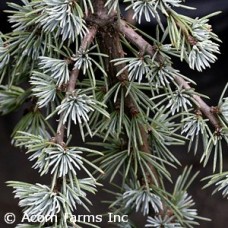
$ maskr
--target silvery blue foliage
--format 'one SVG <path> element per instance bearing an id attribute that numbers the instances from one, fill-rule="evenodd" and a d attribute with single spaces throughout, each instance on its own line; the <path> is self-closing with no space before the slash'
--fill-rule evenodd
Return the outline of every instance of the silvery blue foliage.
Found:
<path id="1" fill-rule="evenodd" d="M 112 60 L 112 62 L 115 62 L 115 65 L 119 66 L 118 65 L 127 63 L 125 67 L 124 67 L 117 73 L 117 77 L 123 73 L 126 69 L 128 72 L 128 77 L 130 81 L 137 81 L 140 83 L 143 79 L 143 77 L 146 77 L 150 70 L 148 63 L 146 61 L 147 58 L 149 58 L 149 56 L 141 56 L 143 57 L 128 58 L 124 58 Z"/>
<path id="2" fill-rule="evenodd" d="M 73 148 L 64 148 L 60 145 L 57 144 L 53 146 L 46 148 L 45 153 L 47 154 L 46 161 L 47 162 L 50 169 L 51 174 L 56 173 L 58 177 L 62 177 L 70 173 L 71 171 L 72 175 L 77 175 L 77 174 L 76 170 L 80 170 L 82 165 L 83 165 L 82 155 L 82 151 L 77 150 Z"/>
<path id="3" fill-rule="evenodd" d="M 222 193 L 223 197 L 227 197 L 228 195 L 228 175 L 225 176 L 226 179 L 218 181 L 216 184 L 217 187 L 218 185 L 217 191 L 222 191 Z"/>
<path id="4" fill-rule="evenodd" d="M 208 139 L 212 134 L 207 124 L 208 120 L 203 118 L 202 115 L 202 114 L 198 109 L 195 114 L 187 115 L 187 117 L 183 118 L 182 122 L 184 124 L 182 129 L 181 134 L 185 134 L 188 139 L 190 140 L 188 150 L 189 150 L 189 152 L 193 145 L 194 147 L 194 153 L 196 153 L 200 142 L 199 138 L 201 136 L 203 140 L 203 145 L 205 149 L 208 142 Z"/>
<path id="5" fill-rule="evenodd" d="M 63 207 L 68 204 L 61 193 L 57 193 L 50 189 L 48 186 L 39 184 L 35 184 L 35 185 L 22 182 L 8 182 L 9 186 L 12 186 L 15 190 L 14 189 L 15 195 L 15 197 L 20 199 L 19 203 L 19 207 L 20 206 L 25 208 L 24 213 L 30 216 L 34 215 L 34 218 L 38 218 L 39 215 L 44 216 L 46 216 L 50 218 L 59 213 Z"/>
<path id="6" fill-rule="evenodd" d="M 37 14 L 41 14 L 41 13 L 43 9 L 42 1 L 36 1 L 22 0 L 20 1 L 24 4 L 20 5 L 15 3 L 9 2 L 8 3 L 11 8 L 12 9 L 6 11 L 11 13 L 9 16 L 9 22 L 14 25 L 12 25 L 13 31 L 18 32 L 24 31 L 30 27 L 32 25 L 36 26 L 34 27 L 36 28 L 40 26 L 36 24 L 38 20 L 37 15 Z M 26 17 L 24 16 L 27 15 Z M 35 8 L 35 12 L 34 10 Z"/>
<path id="7" fill-rule="evenodd" d="M 89 118 L 89 113 L 93 112 L 94 110 L 93 105 L 95 105 L 95 101 L 93 100 L 91 96 L 87 96 L 86 94 L 80 94 L 80 90 L 75 93 L 71 94 L 68 95 L 57 108 L 58 114 L 62 114 L 62 118 L 59 119 L 61 120 L 63 124 L 67 123 L 68 129 L 68 136 L 70 131 L 71 122 L 72 120 L 75 124 L 79 123 L 80 125 L 84 122 L 86 124 L 87 128 L 89 128 L 88 124 Z"/>
<path id="8" fill-rule="evenodd" d="M 0 38 L 0 70 L 1 72 L 4 67 L 5 66 L 7 65 L 10 59 L 10 56 L 7 51 L 7 47 L 5 43 L 3 41 L 1 37 Z"/>
<path id="9" fill-rule="evenodd" d="M 181 110 L 182 111 L 186 111 L 186 113 L 189 109 L 189 107 L 192 107 L 192 101 L 191 94 L 189 94 L 183 89 L 179 89 L 175 91 L 169 97 L 170 101 L 169 99 L 168 108 L 170 108 L 171 109 L 172 115 Z"/>
<path id="10" fill-rule="evenodd" d="M 24 147 L 27 149 L 27 153 L 29 153 L 31 154 L 29 158 L 29 160 L 34 161 L 32 160 L 37 160 L 33 167 L 33 168 L 38 169 L 39 169 L 39 172 L 43 172 L 45 168 L 46 160 L 46 156 L 45 152 L 44 152 L 47 147 L 50 146 L 50 142 L 46 139 L 40 135 L 34 135 L 30 133 L 27 132 L 17 131 L 17 133 L 14 139 L 15 139 L 15 145 L 18 147 Z"/>
<path id="11" fill-rule="evenodd" d="M 61 34 L 63 40 L 69 39 L 73 41 L 75 41 L 77 36 L 80 35 L 82 38 L 88 31 L 83 18 L 83 12 L 78 3 L 73 1 L 67 0 L 45 0 L 44 3 L 48 7 L 45 7 L 44 12 L 41 16 L 40 18 L 40 22 L 45 32 L 46 31 L 52 32 L 56 31 L 56 36 Z"/>
<path id="12" fill-rule="evenodd" d="M 216 55 L 214 54 L 218 54 L 220 53 L 219 48 L 219 44 L 215 43 L 213 40 L 220 42 L 216 34 L 212 32 L 211 24 L 210 26 L 208 23 L 209 19 L 207 18 L 210 16 L 208 16 L 201 18 L 197 18 L 194 20 L 192 20 L 191 26 L 192 32 L 191 30 L 192 38 L 189 40 L 192 46 L 192 47 L 189 53 L 188 58 L 190 68 L 195 69 L 195 68 L 199 71 L 201 71 L 207 67 L 210 67 L 210 63 L 214 63 L 217 59 Z"/>
<path id="13" fill-rule="evenodd" d="M 204 186 L 205 187 L 203 188 L 208 187 L 212 185 L 215 185 L 215 191 L 214 189 L 213 194 L 217 192 L 222 191 L 222 194 L 224 198 L 226 197 L 227 199 L 228 195 L 228 172 L 224 172 L 222 173 L 214 174 L 214 175 L 204 178 L 204 180 L 206 180 L 210 179 L 208 183 Z"/>
<path id="14" fill-rule="evenodd" d="M 99 152 L 94 150 L 80 147 L 66 147 L 66 145 L 60 145 L 56 143 L 46 139 L 40 135 L 35 135 L 25 132 L 18 132 L 16 136 L 14 137 L 16 146 L 20 147 L 24 146 L 27 150 L 27 153 L 31 154 L 28 160 L 35 161 L 33 168 L 38 169 L 41 175 L 46 174 L 49 172 L 55 176 L 56 178 L 63 177 L 67 175 L 73 180 L 75 176 L 76 177 L 79 170 L 84 170 L 93 180 L 94 178 L 90 172 L 85 166 L 85 164 L 92 167 L 96 169 L 100 172 L 102 172 L 98 167 L 94 165 L 82 156 L 83 152 L 87 153 L 91 153 L 103 155 Z"/>
<path id="15" fill-rule="evenodd" d="M 192 196 L 188 195 L 187 191 L 186 193 L 185 191 L 181 196 L 179 200 L 177 202 L 177 206 L 179 210 L 180 210 L 184 220 L 190 221 L 194 221 L 197 216 L 197 209 L 191 208 L 191 207 L 195 205 L 194 200 L 193 202 Z"/>
<path id="16" fill-rule="evenodd" d="M 0 85 L 0 112 L 4 115 L 18 108 L 23 102 L 25 98 L 22 96 L 26 93 L 25 92 L 22 88 L 15 86 L 4 86 Z M 15 105 L 15 101 L 16 99 L 17 103 Z"/>
<path id="17" fill-rule="evenodd" d="M 136 19 L 140 25 L 143 18 L 144 17 L 147 22 L 149 22 L 154 18 L 155 18 L 162 29 L 164 29 L 160 18 L 159 11 L 161 11 L 164 15 L 168 16 L 170 11 L 171 7 L 181 7 L 189 9 L 193 9 L 180 3 L 184 2 L 181 0 L 163 0 L 159 1 L 151 0 L 124 0 L 124 2 L 131 2 L 131 3 L 127 8 L 126 6 L 126 10 L 132 9 L 134 13 L 132 19 Z"/>
<path id="18" fill-rule="evenodd" d="M 186 137 L 191 139 L 191 141 L 193 140 L 192 137 L 197 136 L 200 132 L 203 133 L 204 131 L 205 125 L 206 125 L 204 120 L 201 116 L 196 114 L 196 115 L 193 114 L 188 116 L 184 119 L 182 121 L 184 124 L 182 132 L 182 134 L 187 132 Z"/>
<path id="19" fill-rule="evenodd" d="M 89 204 L 93 204 L 92 203 L 87 197 L 87 192 L 95 194 L 96 190 L 97 192 L 96 186 L 97 182 L 93 179 L 95 178 L 85 178 L 81 179 L 78 179 L 77 182 L 75 178 L 71 184 L 67 184 L 67 185 L 63 187 L 65 188 L 64 193 L 67 197 L 69 201 L 70 208 L 73 212 L 74 209 L 77 209 L 77 206 L 83 206 L 88 212 L 90 211 L 88 207 L 86 206 L 85 202 Z"/>
<path id="20" fill-rule="evenodd" d="M 219 167 L 219 171 L 222 172 L 223 170 L 223 159 L 222 146 L 224 142 L 228 145 L 228 129 L 226 126 L 219 129 L 216 129 L 213 134 L 214 135 L 211 135 L 209 139 L 203 154 L 202 153 L 201 160 L 199 161 L 203 162 L 204 166 L 208 163 L 210 156 L 213 156 L 213 172 L 215 172 L 216 168 Z"/>
<path id="21" fill-rule="evenodd" d="M 175 218 L 174 216 L 170 216 L 170 217 L 166 215 L 163 218 L 161 215 L 157 215 L 159 216 L 151 217 L 149 216 L 147 220 L 147 224 L 144 226 L 147 227 L 164 228 L 162 227 L 166 228 L 181 228 L 182 226 L 178 223 L 175 222 Z"/>
<path id="22" fill-rule="evenodd" d="M 218 44 L 213 42 L 210 40 L 205 40 L 201 41 L 197 41 L 196 44 L 194 44 L 191 51 L 190 51 L 188 59 L 190 68 L 195 69 L 195 68 L 199 71 L 201 71 L 207 67 L 210 67 L 210 63 L 214 63 L 217 59 L 217 58 L 214 53 L 218 54 L 220 53 Z"/>
<path id="23" fill-rule="evenodd" d="M 67 130 L 67 135 L 69 135 L 70 131 L 71 123 L 73 120 L 74 124 L 79 124 L 82 136 L 84 139 L 84 135 L 82 126 L 83 122 L 91 136 L 92 134 L 89 125 L 88 126 L 89 118 L 90 114 L 96 110 L 107 117 L 109 117 L 109 114 L 103 109 L 105 105 L 94 99 L 92 95 L 86 95 L 83 91 L 79 90 L 75 91 L 68 95 L 56 109 L 56 110 L 60 116 L 60 120 L 63 124 L 67 123 L 68 131 Z"/>
<path id="24" fill-rule="evenodd" d="M 39 71 L 33 71 L 33 73 L 30 80 L 31 85 L 35 86 L 32 89 L 34 95 L 38 98 L 38 102 L 37 103 L 40 108 L 41 108 L 48 105 L 49 103 L 54 101 L 56 97 L 57 91 L 57 87 L 56 82 L 53 78 L 46 74 L 38 72 Z"/>
<path id="25" fill-rule="evenodd" d="M 202 19 L 196 18 L 192 23 L 192 33 L 193 37 L 200 41 L 208 40 L 212 38 L 217 38 L 217 37 L 212 31 L 211 25 L 208 24 L 209 19 L 207 18 L 200 18 Z"/>
<path id="26" fill-rule="evenodd" d="M 96 82 L 93 68 L 93 64 L 106 76 L 107 76 L 106 72 L 94 58 L 94 56 L 103 57 L 108 57 L 108 56 L 102 53 L 94 52 L 90 52 L 98 46 L 96 45 L 93 46 L 85 50 L 83 50 L 79 49 L 77 53 L 71 58 L 74 62 L 74 69 L 81 69 L 84 75 L 87 71 L 87 73 L 92 75 L 94 87 L 96 84 Z"/>
<path id="27" fill-rule="evenodd" d="M 163 87 L 169 86 L 170 82 L 172 82 L 174 80 L 174 76 L 178 74 L 179 75 L 178 71 L 174 69 L 170 66 L 168 65 L 164 65 L 164 67 L 160 68 L 162 67 L 158 66 L 160 65 L 155 63 L 153 67 L 151 67 L 151 71 L 148 74 L 149 81 L 155 83 L 156 87 L 158 87 L 165 86 Z"/>
<path id="28" fill-rule="evenodd" d="M 155 194 L 146 190 L 137 190 L 129 189 L 129 190 L 124 192 L 123 195 L 123 200 L 125 201 L 125 205 L 126 209 L 128 207 L 133 208 L 137 211 L 135 212 L 141 211 L 144 215 L 148 215 L 150 210 L 150 207 L 152 207 L 155 212 L 156 213 L 157 213 L 161 210 L 163 210 L 163 205 L 161 201 L 161 198 Z"/>
<path id="29" fill-rule="evenodd" d="M 154 0 L 149 1 L 141 0 L 137 1 L 125 0 L 125 2 L 127 2 L 131 1 L 133 3 L 127 7 L 126 10 L 130 8 L 132 8 L 134 12 L 133 18 L 131 19 L 137 19 L 137 20 L 139 23 L 140 24 L 142 20 L 142 16 L 144 16 L 146 21 L 149 22 L 151 21 L 151 17 L 153 18 L 157 18 L 157 20 L 160 20 L 159 15 L 156 8 L 157 8 L 156 5 L 157 5 Z"/>
<path id="30" fill-rule="evenodd" d="M 69 81 L 70 75 L 68 67 L 69 63 L 65 60 L 56 59 L 48 57 L 42 56 L 43 57 L 39 57 L 40 63 L 39 62 L 40 67 L 44 72 L 45 74 L 49 74 L 51 78 L 55 79 L 56 81 L 56 83 L 54 83 L 58 86 L 62 86 L 60 85 L 65 84 Z"/>

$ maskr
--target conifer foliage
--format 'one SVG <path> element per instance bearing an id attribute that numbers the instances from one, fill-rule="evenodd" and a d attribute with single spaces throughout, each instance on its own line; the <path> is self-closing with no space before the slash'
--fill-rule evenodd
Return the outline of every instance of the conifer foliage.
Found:
<path id="1" fill-rule="evenodd" d="M 206 186 L 216 185 L 215 193 L 220 190 L 225 198 L 228 193 L 228 174 L 223 169 L 223 143 L 228 143 L 228 99 L 225 95 L 226 87 L 216 107 L 209 107 L 204 101 L 207 97 L 194 90 L 194 81 L 183 75 L 173 67 L 173 58 L 178 59 L 194 70 L 202 71 L 216 61 L 220 40 L 213 31 L 209 22 L 210 17 L 215 16 L 218 12 L 199 18 L 194 18 L 178 13 L 178 8 L 193 9 L 180 0 L 21 0 L 21 4 L 7 3 L 11 9 L 7 11 L 12 28 L 12 33 L 0 35 L 0 112 L 4 115 L 17 110 L 23 106 L 29 107 L 27 112 L 16 125 L 12 135 L 14 146 L 24 149 L 37 172 L 41 175 L 50 175 L 52 182 L 48 185 L 38 183 L 34 184 L 8 180 L 8 185 L 14 188 L 15 197 L 19 199 L 19 205 L 28 216 L 38 215 L 49 216 L 58 215 L 58 220 L 41 222 L 37 221 L 33 224 L 18 224 L 17 227 L 99 227 L 99 224 L 79 223 L 66 218 L 64 214 L 75 215 L 80 205 L 89 211 L 89 204 L 88 193 L 95 193 L 99 184 L 105 179 L 113 183 L 113 189 L 107 191 L 114 196 L 109 206 L 110 212 L 119 215 L 129 215 L 128 222 L 115 222 L 115 227 L 139 227 L 130 220 L 130 214 L 137 212 L 141 216 L 145 216 L 147 221 L 144 227 L 194 227 L 204 218 L 200 217 L 188 189 L 198 173 L 191 174 L 191 168 L 186 167 L 174 183 L 172 192 L 166 191 L 166 184 L 174 179 L 170 174 L 170 169 L 181 165 L 172 152 L 173 145 L 180 146 L 189 142 L 189 149 L 201 154 L 201 161 L 205 167 L 211 157 L 213 161 L 212 176 L 204 178 L 208 181 Z M 130 12 L 134 21 L 139 24 L 157 21 L 156 36 L 145 33 L 136 26 L 127 22 L 122 15 Z M 85 144 L 82 148 L 71 137 L 79 133 Z M 115 183 L 116 177 L 122 178 L 121 184 L 117 187 Z M 202 151 L 197 147 L 200 143 L 204 145 Z M 86 143 L 93 141 L 93 145 Z"/>

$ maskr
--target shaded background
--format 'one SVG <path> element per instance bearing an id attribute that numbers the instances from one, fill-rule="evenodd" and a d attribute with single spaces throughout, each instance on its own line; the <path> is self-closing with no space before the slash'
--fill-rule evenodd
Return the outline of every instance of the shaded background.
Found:
<path id="1" fill-rule="evenodd" d="M 0 227 L 15 227 L 12 225 L 6 225 L 3 220 L 3 217 L 6 212 L 12 212 L 21 217 L 21 211 L 18 205 L 18 200 L 14 200 L 11 188 L 6 187 L 5 182 L 8 180 L 17 180 L 35 183 L 49 183 L 49 178 L 47 176 L 40 178 L 38 173 L 30 167 L 32 164 L 27 160 L 27 155 L 11 146 L 10 141 L 10 135 L 15 125 L 22 115 L 22 111 L 15 113 L 0 118 Z M 186 4 L 196 7 L 197 11 L 186 11 L 187 14 L 194 17 L 199 17 L 221 9 L 223 13 L 211 19 L 214 31 L 222 39 L 221 50 L 222 54 L 218 56 L 218 60 L 211 68 L 199 73 L 195 71 L 189 70 L 187 64 L 180 64 L 176 63 L 176 68 L 181 70 L 182 74 L 189 76 L 197 82 L 196 90 L 207 95 L 211 98 L 208 102 L 209 105 L 216 105 L 219 97 L 227 81 L 228 54 L 228 43 L 226 39 L 228 36 L 228 0 L 223 0 L 215 1 L 215 0 L 193 1 L 189 0 Z M 221 194 L 217 194 L 211 197 L 212 188 L 201 190 L 204 183 L 200 182 L 201 177 L 210 175 L 212 171 L 211 163 L 204 169 L 199 162 L 200 158 L 200 153 L 194 157 L 191 152 L 187 154 L 186 148 L 182 147 L 173 150 L 175 154 L 183 164 L 194 164 L 193 171 L 202 170 L 198 178 L 191 187 L 190 192 L 193 196 L 196 202 L 196 206 L 200 215 L 211 218 L 213 222 L 201 222 L 200 228 L 224 228 L 228 227 L 228 201 L 222 198 Z M 106 211 L 104 206 L 100 201 L 108 198 L 105 192 L 101 191 L 95 197 L 91 198 L 95 206 L 91 207 L 91 214 L 100 214 Z M 4 32 L 11 31 L 6 18 L 6 14 L 1 11 L 6 8 L 5 0 L 1 0 L 0 5 L 0 31 Z M 224 149 L 224 170 L 228 170 L 227 145 Z M 171 171 L 174 178 L 179 174 L 182 168 Z M 153 31 L 152 27 L 147 27 L 146 23 L 144 27 L 147 32 Z M 105 228 L 110 226 L 102 225 Z M 140 220 L 136 216 L 135 220 Z"/>

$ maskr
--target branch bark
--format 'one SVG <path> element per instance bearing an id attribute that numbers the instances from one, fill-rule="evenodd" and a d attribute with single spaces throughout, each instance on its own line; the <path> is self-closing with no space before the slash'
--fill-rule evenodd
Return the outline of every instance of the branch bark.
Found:
<path id="1" fill-rule="evenodd" d="M 115 24 L 115 28 L 121 33 L 133 44 L 138 48 L 140 52 L 143 52 L 153 56 L 155 55 L 155 51 L 152 45 L 149 43 L 144 39 L 132 28 L 123 20 L 119 21 L 121 22 Z M 205 116 L 209 119 L 211 123 L 215 128 L 217 130 L 221 128 L 220 122 L 216 115 L 212 112 L 211 111 L 211 107 L 210 107 L 203 101 L 201 97 L 197 95 L 192 96 L 199 106 L 198 108 L 200 109 Z M 181 77 L 179 76 L 175 76 L 175 80 L 178 85 L 185 89 L 189 89 L 191 88 L 189 84 Z M 164 60 L 162 56 L 158 54 L 157 53 L 156 60 L 161 63 L 165 61 Z"/>
<path id="2" fill-rule="evenodd" d="M 119 71 L 125 67 L 125 64 L 122 64 L 115 66 L 114 63 L 110 62 L 110 60 L 118 58 L 123 58 L 125 54 L 123 50 L 122 44 L 121 44 L 119 32 L 114 28 L 113 29 L 113 25 L 109 25 L 99 30 L 98 37 L 99 46 L 101 50 L 101 52 L 106 54 L 110 57 L 104 60 L 105 62 L 106 69 L 109 76 L 110 84 L 111 86 L 119 81 L 121 82 L 128 81 L 129 81 L 128 77 L 128 73 L 127 69 L 121 73 L 118 77 L 116 75 Z M 131 116 L 129 117 L 131 118 L 136 115 L 140 113 L 134 101 L 131 96 L 128 95 L 125 99 L 125 105 L 127 109 L 127 112 L 129 112 Z M 148 134 L 146 131 L 144 126 L 140 126 L 140 130 L 143 141 L 143 144 L 139 146 L 140 150 L 146 153 L 152 154 L 151 153 L 151 149 L 148 140 Z M 159 181 L 158 174 L 155 168 L 150 164 L 148 164 L 153 174 L 156 179 L 156 181 L 154 181 L 148 174 L 147 182 L 151 185 L 155 184 L 158 185 Z"/>
<path id="3" fill-rule="evenodd" d="M 94 26 L 90 28 L 88 33 L 84 38 L 81 44 L 80 49 L 81 50 L 86 50 L 86 49 L 92 42 L 97 32 L 97 26 Z M 71 94 L 75 89 L 75 88 L 79 73 L 79 69 L 72 69 L 70 77 L 66 91 L 66 96 L 65 94 L 66 98 L 70 92 Z M 60 121 L 57 127 L 57 131 L 54 140 L 56 143 L 62 145 L 60 146 L 65 146 L 64 137 L 65 128 L 66 128 L 64 124 Z M 55 188 L 59 191 L 61 187 L 63 178 L 57 178 L 55 184 Z M 75 225 L 74 227 L 79 227 Z M 60 118 L 61 120 L 61 115 Z"/>
<path id="4" fill-rule="evenodd" d="M 79 49 L 81 51 L 86 50 L 89 45 L 90 47 L 90 45 L 94 39 L 97 32 L 98 26 L 95 25 L 90 27 L 88 32 L 87 34 L 82 41 L 81 45 Z M 75 89 L 76 84 L 79 73 L 79 69 L 73 69 L 71 72 L 70 79 L 68 83 L 67 89 L 66 92 L 66 96 L 68 96 L 68 94 L 73 92 Z M 61 122 L 59 122 L 57 129 L 58 129 L 56 135 L 55 140 L 57 144 L 63 145 L 64 143 L 64 139 L 65 125 Z"/>

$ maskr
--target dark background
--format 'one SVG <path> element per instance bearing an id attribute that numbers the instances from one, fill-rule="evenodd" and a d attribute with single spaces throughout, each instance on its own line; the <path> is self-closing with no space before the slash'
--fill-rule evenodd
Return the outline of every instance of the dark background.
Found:
<path id="1" fill-rule="evenodd" d="M 219 15 L 211 19 L 214 32 L 217 33 L 223 42 L 221 45 L 221 55 L 218 56 L 218 61 L 202 73 L 190 70 L 186 64 L 180 64 L 176 63 L 176 68 L 181 70 L 182 74 L 189 76 L 198 83 L 196 87 L 198 92 L 206 94 L 211 98 L 208 102 L 211 105 L 216 105 L 219 97 L 227 81 L 228 54 L 228 43 L 226 40 L 228 36 L 228 0 L 222 0 L 217 1 L 211 0 L 198 1 L 190 0 L 186 3 L 197 8 L 195 11 L 188 11 L 187 14 L 197 18 L 218 10 L 223 12 Z M 16 180 L 34 183 L 49 183 L 48 176 L 40 178 L 36 171 L 31 169 L 31 165 L 24 153 L 11 146 L 10 135 L 15 125 L 22 115 L 22 111 L 5 116 L 0 117 L 0 227 L 15 227 L 12 225 L 6 225 L 3 220 L 3 217 L 6 212 L 12 212 L 20 217 L 21 211 L 18 205 L 18 200 L 14 200 L 11 188 L 6 187 L 5 182 L 8 180 Z M 199 214 L 212 219 L 212 222 L 201 222 L 200 228 L 224 228 L 228 227 L 228 201 L 222 198 L 222 194 L 211 195 L 213 188 L 200 190 L 205 183 L 199 182 L 202 177 L 210 175 L 212 171 L 211 163 L 204 169 L 199 162 L 200 158 L 200 153 L 194 157 L 191 153 L 187 153 L 186 148 L 173 149 L 175 154 L 183 164 L 193 164 L 193 171 L 202 170 L 198 178 L 191 187 L 190 192 L 195 200 Z M 104 192 L 100 191 L 95 197 L 91 199 L 95 206 L 91 208 L 93 215 L 104 213 L 106 208 L 100 202 L 108 197 Z M 6 5 L 5 0 L 1 0 L 0 5 L 0 30 L 4 33 L 11 30 L 7 21 L 6 15 L 2 10 L 6 9 Z M 224 170 L 228 170 L 228 166 L 227 145 L 224 149 Z M 181 172 L 182 168 L 172 172 L 174 179 Z M 145 29 L 149 32 L 153 30 L 152 28 L 145 25 Z M 109 226 L 103 225 L 104 228 Z"/>

